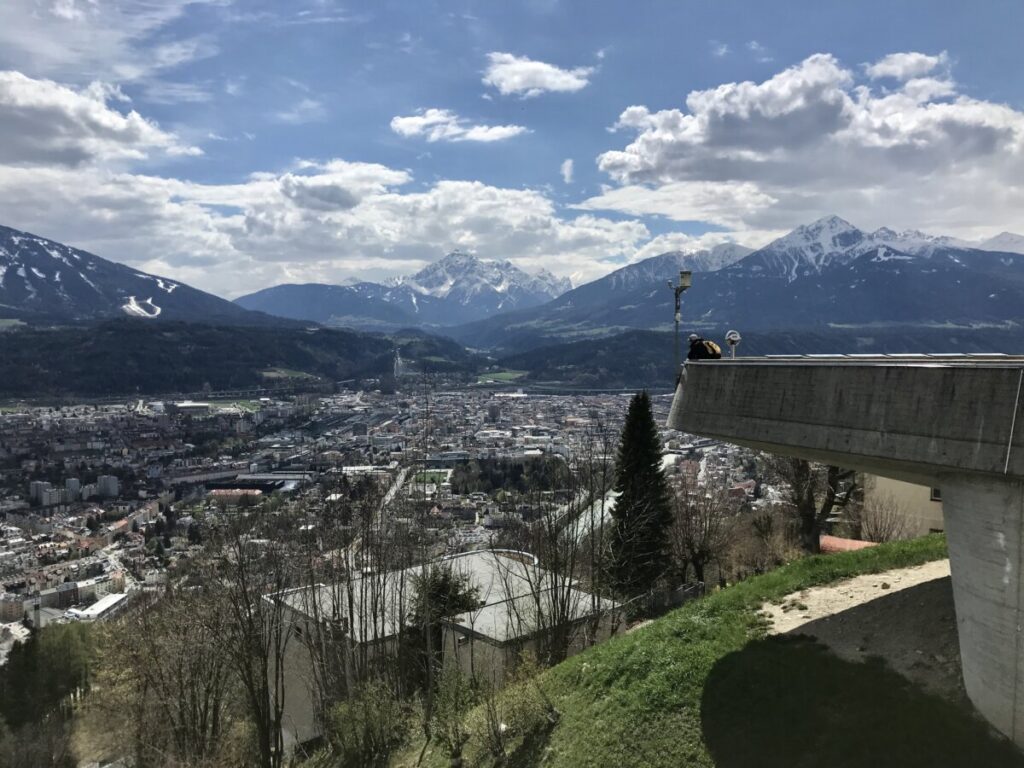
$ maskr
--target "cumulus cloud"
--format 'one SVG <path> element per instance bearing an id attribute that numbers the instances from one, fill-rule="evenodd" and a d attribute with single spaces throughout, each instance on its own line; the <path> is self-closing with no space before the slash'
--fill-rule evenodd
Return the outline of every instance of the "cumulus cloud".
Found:
<path id="1" fill-rule="evenodd" d="M 622 186 L 584 202 L 584 208 L 667 215 L 683 221 L 696 216 L 734 228 L 770 230 L 791 226 L 833 211 L 866 225 L 897 224 L 967 236 L 994 229 L 1021 229 L 1024 193 L 1024 114 L 1008 106 L 970 98 L 946 74 L 896 58 L 903 81 L 898 88 L 877 90 L 859 81 L 855 73 L 829 54 L 816 54 L 760 83 L 738 82 L 689 93 L 684 109 L 652 111 L 640 105 L 624 109 L 613 130 L 634 134 L 627 146 L 599 155 L 598 166 Z"/>
<path id="2" fill-rule="evenodd" d="M 937 68 L 948 65 L 948 54 L 944 51 L 937 55 L 928 55 L 917 52 L 908 52 L 889 54 L 871 65 L 865 65 L 865 71 L 870 78 L 875 79 L 888 77 L 900 80 L 906 80 L 923 76 L 932 72 Z"/>
<path id="3" fill-rule="evenodd" d="M 551 64 L 502 52 L 493 52 L 488 54 L 489 63 L 484 73 L 483 83 L 495 88 L 503 95 L 519 95 L 525 98 L 534 97 L 546 92 L 576 92 L 589 85 L 589 78 L 596 70 L 592 67 L 578 67 L 571 69 L 563 69 Z"/>
<path id="4" fill-rule="evenodd" d="M 182 143 L 175 134 L 165 131 L 133 110 L 126 113 L 111 107 L 110 101 L 127 101 L 122 93 L 114 87 L 98 83 L 79 91 L 48 80 L 37 80 L 13 71 L 1 71 L 0 76 L 0 136 L 0 163 L 19 165 L 47 164 L 73 166 L 99 161 L 144 159 L 155 153 L 170 155 L 201 155 L 200 149 Z"/>
<path id="5" fill-rule="evenodd" d="M 650 235 L 639 221 L 615 221 L 589 213 L 566 216 L 539 190 L 500 188 L 474 181 L 441 180 L 422 190 L 409 190 L 410 173 L 376 164 L 335 160 L 327 162 L 303 162 L 284 172 L 255 174 L 235 184 L 202 184 L 147 175 L 65 167 L 21 168 L 0 165 L 0 206 L 10 224 L 231 297 L 280 282 L 341 282 L 348 278 L 378 279 L 420 268 L 452 248 L 471 249 L 488 258 L 508 258 L 529 271 L 544 267 L 566 274 L 595 277 L 623 264 Z"/>
<path id="6" fill-rule="evenodd" d="M 525 127 L 516 125 L 505 125 L 489 126 L 473 124 L 449 110 L 432 108 L 423 110 L 412 116 L 396 116 L 391 120 L 390 125 L 392 131 L 404 137 L 425 137 L 428 142 L 446 141 L 451 142 L 469 141 L 486 143 L 504 140 L 528 132 Z"/>
<path id="7" fill-rule="evenodd" d="M 569 184 L 573 182 L 574 166 L 574 162 L 571 158 L 563 161 L 560 167 L 560 173 L 564 183 Z"/>

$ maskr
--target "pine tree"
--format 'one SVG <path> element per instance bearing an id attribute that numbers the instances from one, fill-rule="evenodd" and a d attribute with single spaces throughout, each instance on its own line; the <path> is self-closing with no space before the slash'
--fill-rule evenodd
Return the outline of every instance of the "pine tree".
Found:
<path id="1" fill-rule="evenodd" d="M 634 596 L 649 590 L 669 567 L 669 546 L 668 531 L 673 521 L 669 493 L 661 466 L 661 444 L 652 413 L 649 396 L 644 390 L 632 399 L 626 416 L 617 458 L 615 491 L 619 494 L 613 510 L 614 524 L 612 539 L 611 575 L 619 593 L 625 596 Z"/>

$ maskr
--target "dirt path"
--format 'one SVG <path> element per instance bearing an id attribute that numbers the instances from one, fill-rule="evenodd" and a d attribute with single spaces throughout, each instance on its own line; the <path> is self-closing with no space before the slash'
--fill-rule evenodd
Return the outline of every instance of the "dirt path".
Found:
<path id="1" fill-rule="evenodd" d="M 934 693 L 953 698 L 963 697 L 955 617 L 948 559 L 914 567 L 855 577 L 829 586 L 812 588 L 788 596 L 780 603 L 762 605 L 762 613 L 771 623 L 769 634 L 802 634 L 813 636 L 842 658 L 853 661 L 862 661 L 871 656 L 881 657 L 896 671 Z"/>

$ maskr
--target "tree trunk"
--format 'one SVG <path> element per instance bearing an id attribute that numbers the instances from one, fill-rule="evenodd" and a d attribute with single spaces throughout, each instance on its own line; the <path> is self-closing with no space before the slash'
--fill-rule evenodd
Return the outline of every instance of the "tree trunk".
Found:
<path id="1" fill-rule="evenodd" d="M 811 508 L 808 513 L 801 509 L 801 526 L 800 535 L 802 548 L 807 552 L 812 554 L 816 554 L 820 553 L 820 540 L 821 528 L 818 522 L 818 517 L 815 509 Z"/>

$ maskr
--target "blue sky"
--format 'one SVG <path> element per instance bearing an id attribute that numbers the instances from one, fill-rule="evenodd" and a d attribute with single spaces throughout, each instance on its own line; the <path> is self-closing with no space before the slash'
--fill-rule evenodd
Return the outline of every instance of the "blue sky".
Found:
<path id="1" fill-rule="evenodd" d="M 37 232 L 230 297 L 278 282 L 376 279 L 416 269 L 455 247 L 586 280 L 643 256 L 730 239 L 754 246 L 822 214 L 836 213 L 861 226 L 911 227 L 972 238 L 1024 227 L 1024 82 L 1019 35 L 1024 16 L 1020 3 L 888 2 L 520 2 L 340 2 L 321 0 L 8 0 L 0 8 L 0 136 L 0 223 Z"/>

